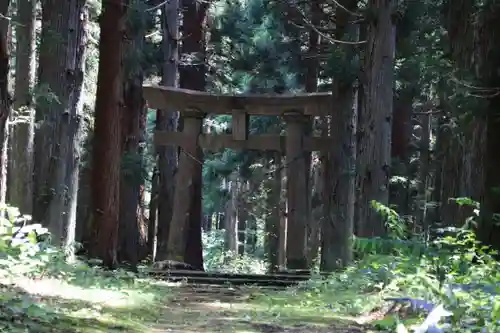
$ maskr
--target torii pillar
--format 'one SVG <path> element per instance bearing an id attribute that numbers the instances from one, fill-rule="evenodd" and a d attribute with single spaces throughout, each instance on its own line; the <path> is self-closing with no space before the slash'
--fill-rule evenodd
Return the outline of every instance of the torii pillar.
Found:
<path id="1" fill-rule="evenodd" d="M 300 113 L 291 114 L 284 116 L 287 126 L 286 149 L 287 200 L 288 211 L 287 214 L 287 233 L 286 256 L 286 265 L 287 269 L 308 269 L 307 252 L 307 186 L 306 161 L 304 157 L 304 131 L 307 118 Z"/>
<path id="2" fill-rule="evenodd" d="M 196 186 L 200 186 L 199 181 L 199 173 L 201 173 L 201 162 L 200 149 L 198 146 L 198 138 L 201 133 L 203 120 L 205 114 L 197 110 L 188 110 L 183 113 L 184 126 L 183 131 L 186 135 L 186 140 L 181 147 L 183 151 L 181 151 L 179 158 L 178 170 L 175 179 L 175 189 L 173 213 L 170 228 L 167 250 L 168 259 L 183 262 L 188 262 L 185 257 L 188 245 L 188 241 L 191 221 L 194 218 L 200 219 L 200 216 L 190 216 L 193 206 L 197 204 L 194 200 L 193 195 Z M 195 267 L 201 269 L 203 267 Z"/>

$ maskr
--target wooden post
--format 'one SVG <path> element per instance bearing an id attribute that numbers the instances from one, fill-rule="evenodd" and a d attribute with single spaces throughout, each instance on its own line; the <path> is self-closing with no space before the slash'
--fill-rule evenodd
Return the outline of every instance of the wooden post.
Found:
<path id="1" fill-rule="evenodd" d="M 287 123 L 286 158 L 287 182 L 287 201 L 288 205 L 287 222 L 287 234 L 286 257 L 287 269 L 307 269 L 307 204 L 306 200 L 307 180 L 306 168 L 304 156 L 304 148 L 303 143 L 304 127 L 306 118 L 301 115 L 289 115 L 284 117 Z"/>
<path id="2" fill-rule="evenodd" d="M 183 113 L 184 123 L 184 127 L 183 131 L 189 138 L 182 146 L 179 158 L 178 170 L 175 180 L 176 184 L 175 191 L 173 213 L 170 229 L 167 250 L 168 259 L 185 262 L 185 257 L 187 241 L 189 236 L 190 216 L 190 211 L 193 204 L 193 197 L 192 193 L 196 175 L 194 174 L 198 169 L 196 164 L 201 162 L 198 157 L 198 136 L 201 134 L 204 115 L 202 112 L 190 111 Z"/>
<path id="3" fill-rule="evenodd" d="M 248 138 L 248 132 L 249 118 L 248 114 L 247 114 L 241 110 L 237 110 L 233 112 L 232 117 L 232 135 L 234 140 L 243 141 L 247 140 Z"/>

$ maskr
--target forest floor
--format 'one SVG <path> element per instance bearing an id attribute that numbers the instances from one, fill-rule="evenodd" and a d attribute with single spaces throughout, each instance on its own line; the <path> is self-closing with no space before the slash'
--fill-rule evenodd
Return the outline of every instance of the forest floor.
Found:
<path id="1" fill-rule="evenodd" d="M 93 274 L 80 274 L 78 278 L 72 277 L 50 278 L 4 277 L 0 278 L 0 332 L 53 332 L 57 333 L 68 332 L 96 333 L 113 332 L 157 333 L 170 332 L 238 332 L 243 333 L 272 332 L 307 333 L 340 332 L 349 333 L 370 331 L 364 324 L 374 318 L 370 316 L 357 317 L 337 312 L 326 304 L 314 301 L 308 293 L 295 288 L 280 291 L 257 288 L 233 288 L 217 286 L 191 286 L 154 281 L 147 279 L 137 279 L 122 272 L 122 276 L 108 276 L 98 280 Z M 353 297 L 352 302 L 365 301 L 374 295 L 357 295 L 337 294 L 347 302 L 349 297 Z"/>
<path id="2" fill-rule="evenodd" d="M 165 305 L 165 316 L 159 320 L 152 331 L 156 333 L 165 332 L 243 332 L 248 333 L 252 332 L 275 333 L 283 332 L 296 333 L 319 333 L 342 332 L 346 333 L 367 332 L 354 319 L 336 315 L 328 308 L 316 309 L 299 306 L 285 306 L 287 295 L 283 292 L 259 288 L 231 288 L 216 286 L 209 286 L 197 287 L 185 286 L 177 289 L 173 298 Z"/>

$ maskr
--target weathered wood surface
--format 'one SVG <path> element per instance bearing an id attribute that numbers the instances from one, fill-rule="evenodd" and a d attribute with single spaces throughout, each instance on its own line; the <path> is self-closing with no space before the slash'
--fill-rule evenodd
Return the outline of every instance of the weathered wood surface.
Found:
<path id="1" fill-rule="evenodd" d="M 204 159 L 200 154 L 196 138 L 198 137 L 202 129 L 202 117 L 185 117 L 183 132 L 186 136 L 186 141 L 181 145 L 188 154 L 180 154 L 179 159 L 177 173 L 175 177 L 176 189 L 174 199 L 174 208 L 171 220 L 171 226 L 167 246 L 167 259 L 175 261 L 186 262 L 185 255 L 189 236 L 190 214 L 195 203 L 194 200 L 201 200 L 201 198 L 193 198 L 193 192 L 195 188 L 197 179 L 197 172 L 201 172 L 197 165 Z"/>
<path id="2" fill-rule="evenodd" d="M 283 136 L 266 134 L 252 136 L 248 136 L 246 141 L 234 139 L 233 135 L 229 134 L 219 134 L 215 135 L 209 134 L 202 134 L 198 136 L 198 143 L 201 148 L 211 151 L 217 151 L 224 148 L 253 150 L 285 152 L 287 136 Z M 190 134 L 183 132 L 168 132 L 158 131 L 154 133 L 154 141 L 155 145 L 171 145 L 183 147 L 190 139 Z M 304 151 L 321 151 L 329 148 L 332 140 L 328 137 L 302 137 Z"/>
<path id="3" fill-rule="evenodd" d="M 286 157 L 287 191 L 286 190 L 288 207 L 287 216 L 287 235 L 286 258 L 286 267 L 289 269 L 307 269 L 307 221 L 308 217 L 307 206 L 305 195 L 308 191 L 307 178 L 308 176 L 304 151 L 304 134 L 306 123 L 306 117 L 302 116 L 285 117 L 287 124 Z"/>
<path id="4" fill-rule="evenodd" d="M 234 140 L 240 141 L 244 141 L 248 139 L 249 123 L 249 115 L 246 113 L 241 112 L 233 111 L 232 118 L 232 135 Z"/>
<path id="5" fill-rule="evenodd" d="M 234 279 L 244 279 L 257 281 L 262 280 L 300 281 L 308 281 L 311 277 L 311 272 L 307 270 L 295 272 L 293 271 L 284 271 L 272 274 L 244 274 L 212 271 L 210 272 L 191 270 L 175 269 L 166 270 L 156 269 L 145 269 L 144 273 L 155 275 L 159 275 L 177 277 L 197 277 L 221 279 L 225 279 L 229 280 Z"/>
<path id="6" fill-rule="evenodd" d="M 144 86 L 144 97 L 148 102 L 149 107 L 155 109 L 162 109 L 168 107 L 172 107 L 182 112 L 187 109 L 193 109 L 201 111 L 208 114 L 232 114 L 236 110 L 240 110 L 250 115 L 284 115 L 293 110 L 308 115 L 327 115 L 330 111 L 331 105 L 333 101 L 331 93 L 270 94 L 248 95 L 227 95 L 170 87 L 150 84 Z"/>
<path id="7" fill-rule="evenodd" d="M 184 282 L 188 284 L 205 285 L 230 285 L 234 286 L 241 285 L 250 285 L 274 287 L 289 287 L 306 281 L 310 279 L 310 272 L 303 274 L 295 274 L 291 273 L 287 274 L 273 274 L 269 275 L 247 274 L 239 274 L 216 272 L 211 272 L 172 270 L 164 271 L 158 270 L 148 270 L 144 271 L 151 276 L 173 282 Z"/>

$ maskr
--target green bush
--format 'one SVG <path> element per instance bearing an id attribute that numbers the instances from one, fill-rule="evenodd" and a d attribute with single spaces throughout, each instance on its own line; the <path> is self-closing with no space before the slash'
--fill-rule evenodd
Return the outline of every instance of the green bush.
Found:
<path id="1" fill-rule="evenodd" d="M 479 214 L 479 205 L 471 200 L 459 200 L 463 204 L 471 204 L 474 208 L 474 214 L 466 220 L 462 228 L 435 229 L 435 238 L 427 242 L 419 235 L 414 235 L 409 240 L 405 228 L 397 223 L 404 223 L 394 211 L 379 204 L 373 205 L 387 220 L 387 226 L 392 230 L 388 238 L 355 239 L 355 248 L 361 259 L 344 272 L 333 274 L 326 282 L 319 280 L 309 282 L 309 287 L 316 291 L 317 295 L 329 295 L 333 297 L 341 290 L 352 290 L 353 294 L 361 290 L 374 293 L 371 306 L 378 309 L 387 297 L 393 300 L 403 300 L 412 303 L 431 304 L 435 307 L 441 306 L 452 315 L 447 321 L 449 329 L 441 332 L 500 332 L 500 263 L 495 260 L 491 251 L 477 240 L 474 232 L 471 228 Z M 345 302 L 323 298 L 325 302 L 332 302 L 332 307 L 353 312 L 367 311 L 367 298 L 354 307 L 350 299 Z M 394 320 L 381 320 L 386 324 L 391 323 L 383 329 L 405 332 L 406 328 L 395 314 Z M 331 294 L 330 290 L 337 291 Z"/>
<path id="2" fill-rule="evenodd" d="M 54 258 L 60 256 L 60 251 L 50 246 L 48 242 L 49 236 L 48 230 L 39 224 L 30 224 L 30 216 L 21 215 L 18 209 L 10 206 L 0 208 L 0 269 L 3 274 L 18 274 L 27 275 L 42 272 Z"/>

